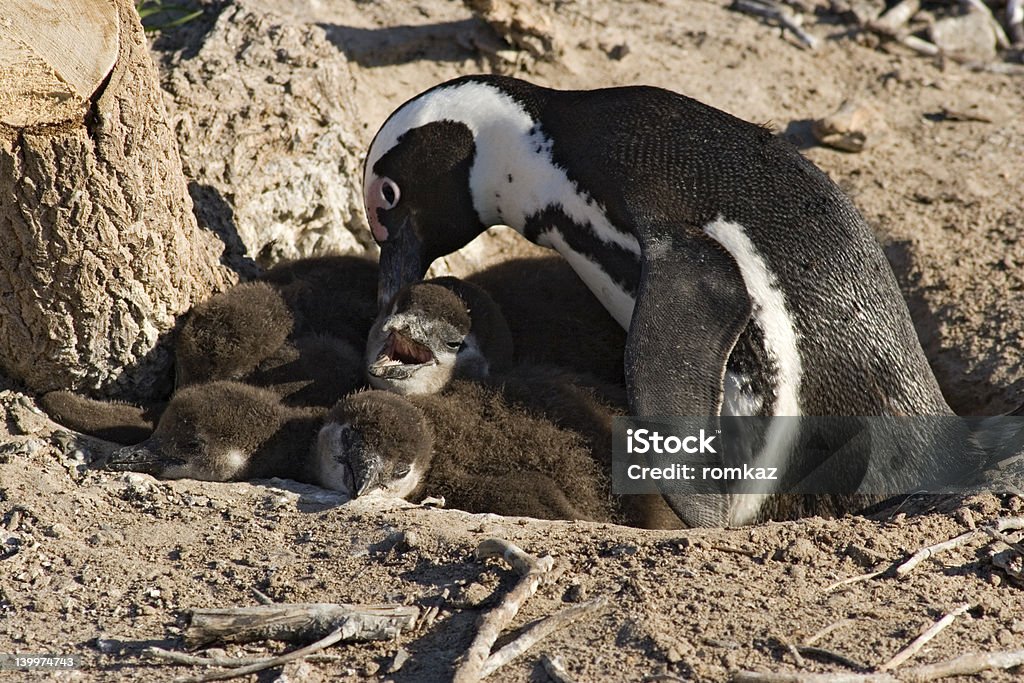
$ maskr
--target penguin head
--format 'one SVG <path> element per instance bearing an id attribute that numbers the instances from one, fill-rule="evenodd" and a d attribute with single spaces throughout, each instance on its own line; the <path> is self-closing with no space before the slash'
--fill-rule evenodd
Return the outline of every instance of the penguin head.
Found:
<path id="1" fill-rule="evenodd" d="M 372 328 L 367 344 L 367 371 L 372 387 L 406 395 L 430 394 L 440 391 L 454 378 L 485 379 L 493 370 L 502 370 L 511 364 L 512 354 L 511 334 L 501 311 L 487 293 L 480 288 L 452 277 L 443 277 L 407 286 L 399 292 Z"/>
<path id="2" fill-rule="evenodd" d="M 421 279 L 432 261 L 462 247 L 487 228 L 475 209 L 470 184 L 470 175 L 477 152 L 477 132 L 473 127 L 474 100 L 455 82 L 449 82 L 422 93 L 402 105 L 388 118 L 371 143 L 364 169 L 364 199 L 367 218 L 375 240 L 381 246 L 378 304 L 382 309 L 403 286 Z"/>
<path id="3" fill-rule="evenodd" d="M 429 466 L 433 451 L 433 433 L 421 410 L 401 397 L 389 392 L 370 390 L 351 395 L 338 402 L 329 414 L 318 435 L 315 450 L 321 485 L 345 493 L 351 498 L 374 493 L 407 498 L 415 492 Z"/>
<path id="4" fill-rule="evenodd" d="M 188 478 L 216 481 L 234 481 L 248 478 L 253 454 L 273 436 L 284 420 L 277 395 L 263 389 L 234 382 L 221 381 L 190 386 L 177 391 L 163 413 L 152 436 L 141 443 L 116 450 L 105 462 L 106 469 L 121 471 L 136 471 L 167 479 Z"/>

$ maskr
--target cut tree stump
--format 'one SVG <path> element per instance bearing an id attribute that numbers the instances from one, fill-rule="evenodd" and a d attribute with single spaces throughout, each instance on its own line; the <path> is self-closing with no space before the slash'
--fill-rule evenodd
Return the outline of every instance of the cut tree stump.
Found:
<path id="1" fill-rule="evenodd" d="M 179 315 L 196 302 L 234 282 L 236 277 L 218 262 L 224 245 L 197 227 L 173 134 L 167 124 L 156 71 L 132 0 L 0 0 L 0 372 L 38 393 L 63 389 L 136 399 L 152 397 L 169 391 L 171 359 L 164 340 Z"/>

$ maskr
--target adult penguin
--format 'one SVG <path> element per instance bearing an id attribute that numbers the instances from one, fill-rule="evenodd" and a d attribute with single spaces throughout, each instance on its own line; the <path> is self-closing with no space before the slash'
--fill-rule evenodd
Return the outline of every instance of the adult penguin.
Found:
<path id="1" fill-rule="evenodd" d="M 867 224 L 835 184 L 788 143 L 771 132 L 679 94 L 653 87 L 622 87 L 585 91 L 555 91 L 506 76 L 469 76 L 438 85 L 406 102 L 387 119 L 370 146 L 364 170 L 365 207 L 373 236 L 381 246 L 378 305 L 383 307 L 402 286 L 421 278 L 432 261 L 461 247 L 491 225 L 509 225 L 534 242 L 558 250 L 628 334 L 624 366 L 631 412 L 636 416 L 705 416 L 711 424 L 723 415 L 797 416 L 806 415 L 952 415 L 929 368 L 892 271 Z M 837 464 L 832 457 L 847 441 L 812 450 L 797 447 L 808 440 L 807 428 L 783 421 L 771 424 L 757 439 L 756 464 L 788 471 L 782 489 L 810 479 L 821 491 L 895 493 L 940 485 L 973 467 L 964 429 L 951 421 L 903 435 L 893 462 L 879 462 L 863 450 Z M 711 496 L 687 495 L 686 485 L 666 498 L 689 525 L 741 524 L 756 518 L 767 494 L 744 494 L 744 486 L 722 485 Z M 882 439 L 900 431 L 886 426 Z"/>

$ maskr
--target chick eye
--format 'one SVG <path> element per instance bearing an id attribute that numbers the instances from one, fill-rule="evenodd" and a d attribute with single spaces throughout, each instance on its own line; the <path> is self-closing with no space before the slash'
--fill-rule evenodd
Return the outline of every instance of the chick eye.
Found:
<path id="1" fill-rule="evenodd" d="M 388 178 L 381 178 L 380 191 L 381 198 L 384 202 L 384 209 L 392 209 L 398 202 L 401 194 L 399 187 L 395 182 Z"/>
<path id="2" fill-rule="evenodd" d="M 461 347 L 462 343 L 461 341 L 449 341 L 445 343 L 447 347 L 452 350 L 457 350 Z"/>
<path id="3" fill-rule="evenodd" d="M 394 470 L 393 474 L 396 479 L 402 478 L 409 474 L 411 468 L 408 466 L 402 466 L 404 467 L 399 467 Z"/>

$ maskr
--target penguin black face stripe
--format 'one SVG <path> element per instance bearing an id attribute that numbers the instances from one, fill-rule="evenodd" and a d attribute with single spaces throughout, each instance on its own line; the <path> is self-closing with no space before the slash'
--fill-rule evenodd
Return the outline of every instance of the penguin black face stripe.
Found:
<path id="1" fill-rule="evenodd" d="M 382 249 L 381 302 L 392 297 L 402 285 L 409 283 L 412 264 L 418 261 L 420 278 L 433 259 L 459 248 L 490 225 L 507 225 L 523 233 L 528 219 L 554 207 L 578 226 L 584 226 L 595 239 L 639 256 L 640 248 L 634 235 L 613 225 L 598 202 L 581 190 L 552 159 L 552 143 L 524 103 L 491 83 L 470 78 L 438 87 L 407 103 L 390 117 L 372 142 L 364 171 L 364 190 L 369 222 Z M 439 208 L 423 211 L 419 203 L 416 214 L 405 229 L 416 237 L 400 235 L 403 203 L 412 204 L 405 186 L 419 187 L 424 184 L 431 189 Z M 458 129 L 456 148 L 464 151 L 456 161 L 438 159 L 434 140 L 439 123 L 451 134 Z M 390 218 L 380 215 L 381 200 L 376 193 L 383 177 L 394 181 L 403 193 Z M 623 290 L 616 283 L 587 281 L 588 286 L 608 292 Z M 564 254 L 571 250 L 554 238 L 551 245 Z M 420 253 L 416 255 L 404 240 L 420 243 Z M 466 130 L 472 136 L 471 150 L 462 141 Z M 623 311 L 612 313 L 622 322 Z M 460 222 L 454 221 L 451 214 L 458 214 Z"/>
<path id="2" fill-rule="evenodd" d="M 628 333 L 624 365 L 631 413 L 639 415 L 719 416 L 723 410 L 770 415 L 950 415 L 926 360 L 892 271 L 866 222 L 828 177 L 772 132 L 672 92 L 647 86 L 559 92 L 505 77 L 475 76 L 444 83 L 407 102 L 389 118 L 370 147 L 364 180 L 376 236 L 382 244 L 381 293 L 391 293 L 421 275 L 431 260 L 460 246 L 490 225 L 505 224 L 560 253 Z M 691 525 L 720 524 L 750 516 L 731 494 L 743 492 L 724 488 L 720 497 L 671 496 L 672 507 Z M 930 449 L 924 443 L 917 452 L 934 454 L 904 464 L 898 478 L 909 491 L 932 470 L 954 471 L 964 455 L 958 448 Z M 766 438 L 766 458 L 787 458 L 788 435 Z M 384 178 L 397 183 L 399 199 L 373 199 Z M 877 476 L 898 477 L 886 469 Z"/>

